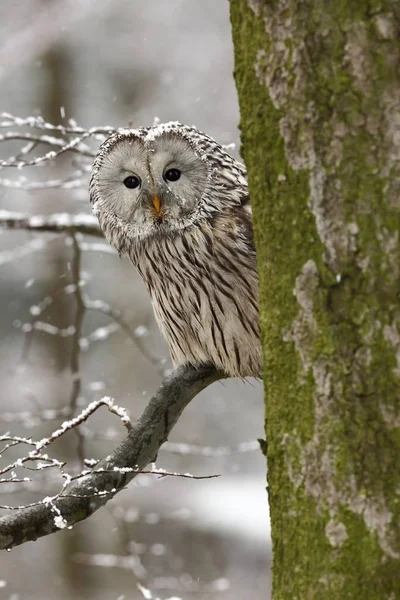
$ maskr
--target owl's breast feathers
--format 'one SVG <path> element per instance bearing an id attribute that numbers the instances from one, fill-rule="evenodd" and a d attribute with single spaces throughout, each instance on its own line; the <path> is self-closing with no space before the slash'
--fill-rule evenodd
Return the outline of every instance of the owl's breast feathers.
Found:
<path id="1" fill-rule="evenodd" d="M 258 282 L 251 216 L 243 207 L 228 210 L 225 215 L 202 220 L 191 227 L 180 231 L 174 236 L 150 237 L 132 245 L 128 255 L 143 278 L 151 296 L 156 318 L 169 346 L 174 365 L 211 363 L 231 376 L 261 376 L 261 352 L 258 307 Z"/>

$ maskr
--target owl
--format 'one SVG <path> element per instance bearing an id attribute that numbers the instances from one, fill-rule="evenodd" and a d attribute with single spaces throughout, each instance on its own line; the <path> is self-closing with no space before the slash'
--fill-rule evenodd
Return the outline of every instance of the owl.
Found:
<path id="1" fill-rule="evenodd" d="M 171 122 L 145 128 L 119 130 L 102 144 L 94 160 L 90 182 L 90 199 L 104 235 L 120 254 L 128 257 L 141 276 L 148 290 L 158 325 L 167 341 L 174 366 L 211 364 L 231 377 L 261 376 L 261 351 L 259 321 L 258 282 L 251 213 L 245 168 L 212 138 L 193 127 Z"/>

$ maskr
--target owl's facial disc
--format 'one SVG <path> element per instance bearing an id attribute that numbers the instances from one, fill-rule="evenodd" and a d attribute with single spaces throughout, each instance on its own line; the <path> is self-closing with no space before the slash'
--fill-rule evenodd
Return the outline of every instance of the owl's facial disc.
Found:
<path id="1" fill-rule="evenodd" d="M 116 216 L 128 224 L 133 236 L 144 237 L 157 233 L 169 233 L 191 225 L 198 214 L 203 194 L 209 183 L 209 174 L 206 163 L 197 153 L 190 143 L 181 135 L 168 133 L 148 140 L 131 135 L 119 140 L 103 158 L 99 171 L 97 186 L 100 210 Z"/>

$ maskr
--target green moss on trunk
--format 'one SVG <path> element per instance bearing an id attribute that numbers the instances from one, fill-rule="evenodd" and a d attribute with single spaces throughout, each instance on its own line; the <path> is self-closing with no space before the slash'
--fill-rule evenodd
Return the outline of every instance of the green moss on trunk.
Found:
<path id="1" fill-rule="evenodd" d="M 248 171 L 259 265 L 265 387 L 268 476 L 274 558 L 273 577 L 273 600 L 347 599 L 400 600 L 400 284 L 399 217 L 400 171 L 400 4 L 394 0 L 364 2 L 309 0 L 230 0 L 235 56 L 235 74 L 241 112 L 242 152 Z"/>

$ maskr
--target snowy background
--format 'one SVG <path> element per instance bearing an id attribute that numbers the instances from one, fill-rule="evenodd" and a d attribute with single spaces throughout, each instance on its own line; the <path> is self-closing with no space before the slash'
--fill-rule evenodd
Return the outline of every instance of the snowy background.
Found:
<path id="1" fill-rule="evenodd" d="M 221 478 L 200 481 L 170 478 L 160 480 L 144 474 L 84 524 L 0 554 L 0 599 L 67 600 L 79 597 L 100 600 L 143 599 L 135 584 L 140 583 L 161 599 L 265 600 L 268 596 L 270 553 L 264 458 L 257 449 L 238 453 L 223 450 L 263 436 L 263 403 L 260 383 L 231 381 L 215 384 L 190 403 L 170 438 L 174 444 L 159 453 L 157 467 L 202 475 L 221 473 Z M 40 114 L 54 124 L 73 118 L 83 127 L 99 126 L 150 125 L 156 115 L 163 121 L 176 120 L 195 125 L 223 143 L 238 142 L 238 104 L 233 79 L 233 54 L 227 1 L 129 0 L 30 0 L 4 5 L 0 25 L 0 110 L 23 116 Z M 71 374 L 72 338 L 39 331 L 26 335 L 23 325 L 31 323 L 39 306 L 41 322 L 64 330 L 76 320 L 75 296 L 71 292 L 73 256 L 69 238 L 63 235 L 0 231 L 0 430 L 39 438 L 55 429 L 63 420 L 62 410 L 73 398 L 74 376 L 82 380 L 76 409 L 104 395 L 110 395 L 134 417 L 138 416 L 170 365 L 166 347 L 158 332 L 144 287 L 128 261 L 119 259 L 100 238 L 81 237 L 82 259 L 80 277 L 86 296 L 99 299 L 118 310 L 138 338 L 134 343 L 109 317 L 97 311 L 85 311 L 81 335 L 89 344 L 79 354 L 78 370 Z M 0 209 L 44 214 L 54 212 L 91 213 L 85 185 L 82 189 L 30 191 L 0 187 Z M 125 433 L 117 418 L 102 410 L 86 424 L 83 439 L 71 432 L 53 449 L 58 458 L 68 459 L 72 471 L 83 443 L 85 456 L 100 458 L 116 445 Z M 43 481 L 24 489 L 0 487 L 0 503 L 14 506 L 41 499 L 48 489 Z M 36 181 L 50 177 L 45 168 L 31 170 L 25 174 Z M 70 162 L 61 160 L 50 176 L 69 174 Z M 5 158 L 15 151 L 14 145 L 0 145 L 0 157 Z M 0 177 L 17 178 L 22 173 L 2 168 Z M 196 456 L 185 443 L 201 448 Z"/>

